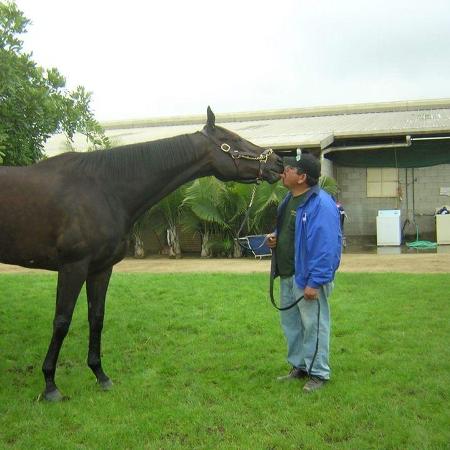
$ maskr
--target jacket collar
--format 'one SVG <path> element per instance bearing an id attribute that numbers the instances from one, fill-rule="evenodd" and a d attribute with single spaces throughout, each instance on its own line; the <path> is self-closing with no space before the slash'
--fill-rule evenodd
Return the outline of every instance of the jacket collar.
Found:
<path id="1" fill-rule="evenodd" d="M 302 201 L 298 206 L 298 207 L 302 206 L 314 195 L 318 195 L 320 191 L 320 186 L 317 184 L 316 184 L 307 191 L 306 190 L 306 194 L 304 197 Z M 289 193 L 290 197 L 292 197 L 292 195 L 293 194 Z"/>

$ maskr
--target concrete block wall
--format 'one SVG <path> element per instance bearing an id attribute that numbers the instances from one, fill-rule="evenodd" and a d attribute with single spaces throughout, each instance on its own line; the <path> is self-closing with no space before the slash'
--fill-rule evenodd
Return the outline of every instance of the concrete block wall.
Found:
<path id="1" fill-rule="evenodd" d="M 402 169 L 404 176 L 402 187 L 407 194 L 404 199 L 402 213 L 412 221 L 413 215 L 415 211 L 415 219 L 418 226 L 420 234 L 429 235 L 434 241 L 435 237 L 435 210 L 445 205 L 450 205 L 450 197 L 446 196 L 440 195 L 440 187 L 450 187 L 450 164 L 422 168 L 408 169 L 407 176 L 408 185 L 406 189 L 406 169 Z"/>
<path id="2" fill-rule="evenodd" d="M 413 169 L 399 169 L 400 196 L 393 198 L 367 198 L 367 168 L 334 167 L 334 175 L 340 188 L 339 199 L 343 204 L 348 216 L 345 225 L 345 235 L 350 236 L 376 236 L 376 217 L 379 209 L 401 209 L 402 219 L 402 225 L 407 218 L 411 223 L 404 228 L 406 234 L 415 236 L 416 230 L 413 224 L 413 211 L 415 211 L 415 218 L 421 238 L 435 239 L 435 209 L 444 205 L 450 205 L 450 197 L 440 195 L 440 187 L 450 187 L 450 164 Z"/>

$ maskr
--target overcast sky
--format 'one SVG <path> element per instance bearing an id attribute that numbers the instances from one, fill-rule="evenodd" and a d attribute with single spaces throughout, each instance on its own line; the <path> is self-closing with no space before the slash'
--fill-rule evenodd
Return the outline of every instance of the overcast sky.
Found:
<path id="1" fill-rule="evenodd" d="M 93 110 L 100 121 L 205 113 L 208 104 L 218 113 L 385 101 L 443 98 L 450 98 L 450 0 L 223 0 L 129 0 L 125 2 L 86 0 L 17 0 L 17 5 L 32 22 L 25 37 L 25 49 L 33 51 L 35 61 L 44 67 L 57 67 L 66 78 L 69 89 L 81 84 L 93 93 Z"/>

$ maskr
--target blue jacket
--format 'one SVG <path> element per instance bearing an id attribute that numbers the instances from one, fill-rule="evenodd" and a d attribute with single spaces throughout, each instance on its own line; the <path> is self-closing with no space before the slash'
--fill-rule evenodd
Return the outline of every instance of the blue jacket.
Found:
<path id="1" fill-rule="evenodd" d="M 340 262 L 342 239 L 340 224 L 340 215 L 337 207 L 331 196 L 317 185 L 308 190 L 305 200 L 297 207 L 295 227 L 295 282 L 303 290 L 306 286 L 317 288 L 332 281 Z M 289 192 L 278 208 L 277 219 L 277 232 L 279 229 L 283 212 L 292 194 Z M 274 277 L 278 275 L 275 263 L 272 267 Z"/>

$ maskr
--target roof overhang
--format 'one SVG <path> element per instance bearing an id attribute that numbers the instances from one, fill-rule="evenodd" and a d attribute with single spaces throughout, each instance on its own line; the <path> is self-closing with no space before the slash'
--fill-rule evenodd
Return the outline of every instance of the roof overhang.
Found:
<path id="1" fill-rule="evenodd" d="M 408 102 L 394 102 L 374 104 L 351 105 L 231 114 L 216 114 L 216 123 L 265 148 L 270 147 L 279 152 L 289 151 L 297 148 L 312 149 L 319 151 L 341 151 L 343 147 L 368 146 L 367 150 L 386 144 L 397 145 L 405 142 L 407 136 L 411 136 L 412 142 L 416 138 L 446 136 L 450 134 L 450 99 Z M 121 145 L 155 140 L 198 131 L 203 127 L 205 116 L 176 117 L 118 122 L 110 122 L 102 124 L 113 145 Z M 50 156 L 63 152 L 66 146 L 64 135 L 57 135 L 49 139 L 45 147 L 46 153 Z M 73 149 L 83 151 L 88 147 L 84 136 L 77 134 L 74 139 Z"/>

